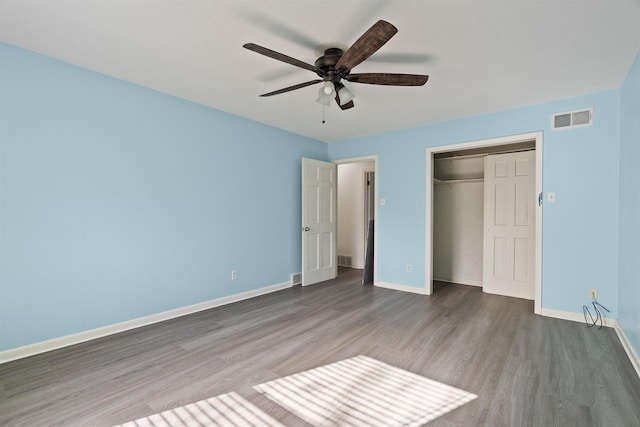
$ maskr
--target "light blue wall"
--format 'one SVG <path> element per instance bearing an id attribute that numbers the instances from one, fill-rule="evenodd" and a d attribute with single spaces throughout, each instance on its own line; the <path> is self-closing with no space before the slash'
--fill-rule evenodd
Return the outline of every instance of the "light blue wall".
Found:
<path id="1" fill-rule="evenodd" d="M 620 272 L 619 287 L 619 322 L 626 335 L 634 347 L 637 354 L 640 354 L 640 51 L 621 89 L 621 145 L 620 168 L 620 259 L 619 268 Z"/>
<path id="2" fill-rule="evenodd" d="M 41 56 L 0 43 L 1 77 L 0 126 L 0 351 L 287 281 L 290 273 L 300 271 L 300 157 L 326 158 L 327 145 Z M 239 270 L 239 280 L 230 281 L 231 269 Z"/>
<path id="3" fill-rule="evenodd" d="M 340 159 L 377 154 L 379 159 L 379 193 L 388 203 L 379 209 L 378 279 L 385 282 L 424 287 L 425 227 L 425 148 L 538 131 L 544 131 L 544 191 L 556 191 L 558 202 L 544 206 L 543 239 L 543 307 L 579 313 L 590 287 L 600 287 L 600 301 L 618 317 L 638 350 L 639 236 L 638 168 L 640 164 L 638 118 L 639 65 L 637 60 L 622 89 L 327 145 L 5 45 L 0 43 L 0 290 L 0 351 L 287 281 L 291 272 L 300 271 L 300 157 Z M 551 132 L 550 114 L 593 106 L 596 119 L 591 127 Z M 230 270 L 239 270 L 239 281 L 230 281 Z M 405 273 L 406 264 L 413 264 L 413 273 Z"/>
<path id="4" fill-rule="evenodd" d="M 379 208 L 378 237 L 378 280 L 416 287 L 425 287 L 424 265 L 425 251 L 425 148 L 539 131 L 544 131 L 543 191 L 556 191 L 557 203 L 543 206 L 543 275 L 542 306 L 546 308 L 581 313 L 583 304 L 588 303 L 587 292 L 590 287 L 600 287 L 600 301 L 613 312 L 609 315 L 615 318 L 617 310 L 618 248 L 618 183 L 620 98 L 618 89 L 600 93 L 538 105 L 330 144 L 329 155 L 332 160 L 379 154 L 379 198 L 386 198 L 386 206 Z M 554 131 L 550 129 L 552 113 L 594 107 L 594 126 Z M 412 274 L 405 271 L 406 263 L 414 265 Z"/>

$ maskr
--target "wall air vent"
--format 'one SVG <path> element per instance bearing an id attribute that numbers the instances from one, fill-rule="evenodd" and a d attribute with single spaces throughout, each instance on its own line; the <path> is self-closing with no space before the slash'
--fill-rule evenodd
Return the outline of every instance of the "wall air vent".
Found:
<path id="1" fill-rule="evenodd" d="M 338 255 L 338 264 L 339 266 L 350 267 L 352 266 L 352 256 L 350 255 Z"/>
<path id="2" fill-rule="evenodd" d="M 593 108 L 587 109 L 554 114 L 552 116 L 552 129 L 556 129 L 571 128 L 592 125 L 593 121 Z"/>
<path id="3" fill-rule="evenodd" d="M 291 276 L 291 285 L 297 285 L 302 283 L 302 274 L 300 273 L 292 273 Z"/>

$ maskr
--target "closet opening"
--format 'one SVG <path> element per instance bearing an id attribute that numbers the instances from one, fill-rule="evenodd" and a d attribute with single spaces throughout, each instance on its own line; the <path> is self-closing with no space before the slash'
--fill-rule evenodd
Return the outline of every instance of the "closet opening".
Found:
<path id="1" fill-rule="evenodd" d="M 502 138 L 427 149 L 427 224 L 426 294 L 430 294 L 451 283 L 482 287 L 484 292 L 534 300 L 537 313 L 540 305 L 541 209 L 537 202 L 541 189 L 542 133 L 536 133 L 507 138 Z"/>

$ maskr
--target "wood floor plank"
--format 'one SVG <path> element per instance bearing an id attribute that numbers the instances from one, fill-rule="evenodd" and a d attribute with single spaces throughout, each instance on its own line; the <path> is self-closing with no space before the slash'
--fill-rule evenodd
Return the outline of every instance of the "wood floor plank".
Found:
<path id="1" fill-rule="evenodd" d="M 115 335 L 0 365 L 0 425 L 19 426 L 110 426 L 233 391 L 287 426 L 303 426 L 307 424 L 254 390 L 254 385 L 362 354 L 475 394 L 479 397 L 428 424 L 435 426 L 546 426 L 550 425 L 609 426 L 640 425 L 640 381 L 612 329 L 587 328 L 584 324 L 536 316 L 530 301 L 485 294 L 477 287 L 437 283 L 435 295 L 425 297 L 361 284 L 361 271 L 342 269 L 339 279 L 307 287 L 296 287 Z"/>

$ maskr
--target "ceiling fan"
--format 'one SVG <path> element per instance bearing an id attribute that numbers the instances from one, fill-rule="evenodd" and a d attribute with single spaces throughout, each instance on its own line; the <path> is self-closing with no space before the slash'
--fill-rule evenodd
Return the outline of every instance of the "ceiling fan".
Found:
<path id="1" fill-rule="evenodd" d="M 269 57 L 316 73 L 319 78 L 260 95 L 264 97 L 276 95 L 299 89 L 316 84 L 323 83 L 318 101 L 328 106 L 330 101 L 334 97 L 340 108 L 344 110 L 354 107 L 353 96 L 343 84 L 342 80 L 354 83 L 399 86 L 423 86 L 428 80 L 428 75 L 380 73 L 351 73 L 351 70 L 375 53 L 397 33 L 397 28 L 385 20 L 380 20 L 371 27 L 349 48 L 345 51 L 336 47 L 331 47 L 324 50 L 324 54 L 315 61 L 314 66 L 299 60 L 253 43 L 247 43 L 243 45 L 244 48 Z"/>

